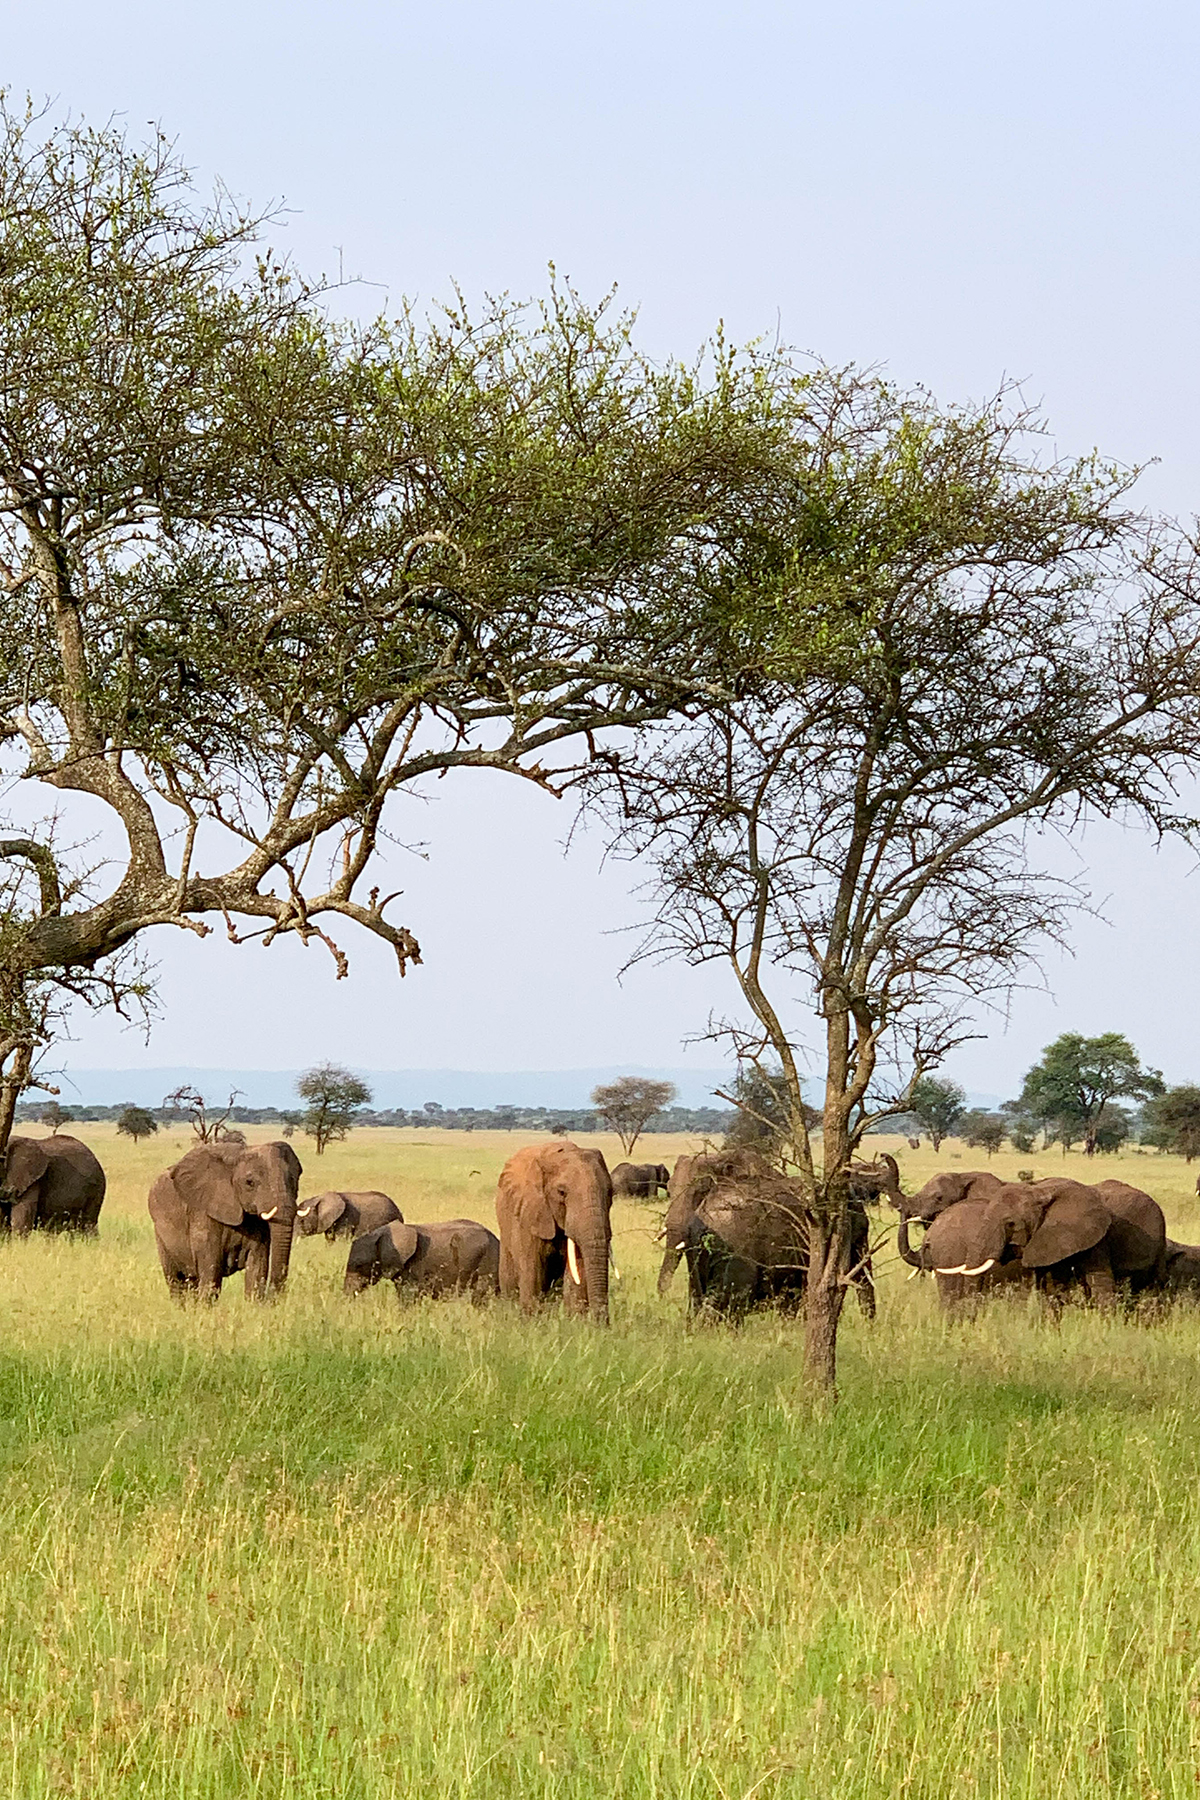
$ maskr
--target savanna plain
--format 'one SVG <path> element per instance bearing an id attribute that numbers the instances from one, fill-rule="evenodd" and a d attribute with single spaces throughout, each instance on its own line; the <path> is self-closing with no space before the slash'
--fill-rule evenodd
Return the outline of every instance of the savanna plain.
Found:
<path id="1" fill-rule="evenodd" d="M 110 1187 L 98 1243 L 37 1238 L 0 1245 L 0 1796 L 300 1800 L 528 1796 L 748 1800 L 753 1795 L 1164 1799 L 1197 1793 L 1200 1762 L 1200 1313 L 1182 1308 L 1155 1323 L 1069 1311 L 1057 1329 L 1020 1303 L 1000 1302 L 972 1325 L 943 1323 L 931 1287 L 882 1250 L 875 1325 L 847 1307 L 841 1347 L 841 1406 L 828 1416 L 806 1406 L 796 1324 L 762 1315 L 744 1325 L 687 1328 L 683 1272 L 667 1302 L 655 1295 L 657 1213 L 636 1203 L 615 1207 L 612 1329 L 456 1302 L 399 1304 L 389 1284 L 350 1304 L 339 1293 L 346 1246 L 299 1239 L 286 1295 L 277 1306 L 247 1306 L 237 1277 L 214 1309 L 172 1307 L 159 1270 L 144 1198 L 152 1177 L 187 1147 L 179 1128 L 135 1147 L 96 1124 L 76 1128 L 106 1163 Z M 303 1141 L 304 1195 L 325 1187 L 384 1187 L 414 1220 L 470 1215 L 492 1224 L 495 1174 L 521 1139 L 505 1134 L 359 1130 L 319 1160 Z M 1090 1172 L 1133 1180 L 1163 1202 L 1172 1236 L 1200 1242 L 1194 1164 L 1130 1151 Z M 905 1186 L 980 1155 L 950 1141 L 940 1152 L 899 1150 Z M 996 1156 L 996 1172 L 1089 1173 L 1083 1156 Z M 636 1153 L 668 1161 L 695 1142 L 652 1137 Z"/>

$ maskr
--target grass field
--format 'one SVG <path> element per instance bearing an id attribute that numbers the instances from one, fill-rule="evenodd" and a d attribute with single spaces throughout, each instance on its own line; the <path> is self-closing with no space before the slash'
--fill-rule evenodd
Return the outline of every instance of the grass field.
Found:
<path id="1" fill-rule="evenodd" d="M 750 1800 L 751 1796 L 1048 1800 L 1196 1796 L 1200 1772 L 1200 1314 L 1181 1313 L 1154 1327 L 1071 1312 L 1058 1331 L 1004 1302 L 971 1327 L 944 1325 L 929 1285 L 889 1260 L 873 1329 L 849 1306 L 842 1341 L 842 1406 L 831 1420 L 804 1407 L 796 1327 L 763 1316 L 741 1330 L 685 1328 L 683 1278 L 665 1305 L 654 1294 L 654 1215 L 630 1204 L 614 1210 L 618 1285 L 611 1332 L 456 1303 L 399 1307 L 390 1287 L 349 1306 L 339 1294 L 345 1247 L 299 1241 L 284 1302 L 248 1308 L 235 1281 L 213 1311 L 169 1306 L 144 1206 L 148 1182 L 185 1144 L 179 1129 L 136 1149 L 99 1126 L 79 1128 L 110 1170 L 98 1244 L 36 1239 L 0 1247 L 0 1798 L 380 1800 L 393 1796 Z M 305 1193 L 327 1186 L 384 1186 L 414 1219 L 471 1215 L 492 1223 L 494 1177 L 517 1137 L 361 1130 L 318 1161 L 304 1145 Z M 1102 1163 L 1162 1200 L 1173 1235 L 1200 1242 L 1194 1171 L 1175 1159 L 1129 1154 Z M 1058 1153 L 994 1158 L 997 1172 L 1062 1170 Z M 920 1185 L 935 1159 L 901 1148 L 906 1187 Z M 670 1161 L 686 1141 L 651 1139 L 638 1150 Z M 975 1158 L 951 1142 L 937 1166 Z"/>

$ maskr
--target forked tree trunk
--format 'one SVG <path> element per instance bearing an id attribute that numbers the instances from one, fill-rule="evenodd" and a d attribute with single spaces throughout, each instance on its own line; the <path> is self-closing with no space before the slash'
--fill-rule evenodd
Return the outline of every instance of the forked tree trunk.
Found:
<path id="1" fill-rule="evenodd" d="M 16 1104 L 28 1085 L 31 1071 L 32 1055 L 27 1045 L 21 1044 L 12 1053 L 12 1059 L 0 1080 L 0 1160 L 6 1151 L 13 1125 Z"/>

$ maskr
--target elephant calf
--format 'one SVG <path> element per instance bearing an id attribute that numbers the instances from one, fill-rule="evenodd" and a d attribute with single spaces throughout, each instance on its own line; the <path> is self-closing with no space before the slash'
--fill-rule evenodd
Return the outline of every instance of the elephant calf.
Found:
<path id="1" fill-rule="evenodd" d="M 354 1296 L 386 1277 L 393 1281 L 399 1293 L 401 1286 L 435 1297 L 468 1290 L 477 1301 L 499 1292 L 499 1238 L 476 1221 L 461 1219 L 449 1222 L 415 1225 L 394 1221 L 358 1236 L 350 1247 L 343 1292 Z"/>
<path id="2" fill-rule="evenodd" d="M 323 1232 L 330 1243 L 341 1238 L 355 1238 L 389 1223 L 403 1222 L 403 1214 L 389 1196 L 378 1191 L 328 1191 L 304 1201 L 297 1211 L 299 1235 L 310 1236 Z"/>

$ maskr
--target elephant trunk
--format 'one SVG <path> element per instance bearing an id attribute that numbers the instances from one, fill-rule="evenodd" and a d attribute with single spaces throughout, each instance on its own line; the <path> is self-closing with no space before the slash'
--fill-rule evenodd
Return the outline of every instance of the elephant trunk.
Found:
<path id="1" fill-rule="evenodd" d="M 916 1269 L 924 1269 L 926 1265 L 921 1254 L 913 1250 L 910 1246 L 908 1233 L 909 1215 L 902 1211 L 897 1232 L 897 1248 L 902 1259 L 910 1266 Z"/>
<path id="2" fill-rule="evenodd" d="M 609 1243 L 606 1238 L 590 1239 L 577 1247 L 582 1261 L 587 1290 L 589 1316 L 596 1322 L 602 1324 L 608 1324 Z"/>
<path id="3" fill-rule="evenodd" d="M 269 1225 L 270 1241 L 268 1275 L 268 1292 L 275 1293 L 281 1292 L 287 1277 L 293 1233 L 293 1219 L 273 1221 Z"/>
<path id="4" fill-rule="evenodd" d="M 683 1248 L 677 1247 L 678 1239 L 676 1244 L 668 1243 L 662 1262 L 658 1278 L 657 1289 L 660 1296 L 665 1295 L 670 1285 L 681 1258 Z"/>
<path id="5" fill-rule="evenodd" d="M 880 1191 L 886 1194 L 891 1204 L 903 1213 L 904 1198 L 900 1186 L 899 1169 L 895 1158 L 888 1153 L 883 1153 L 880 1159 L 885 1166 L 886 1176 Z"/>

